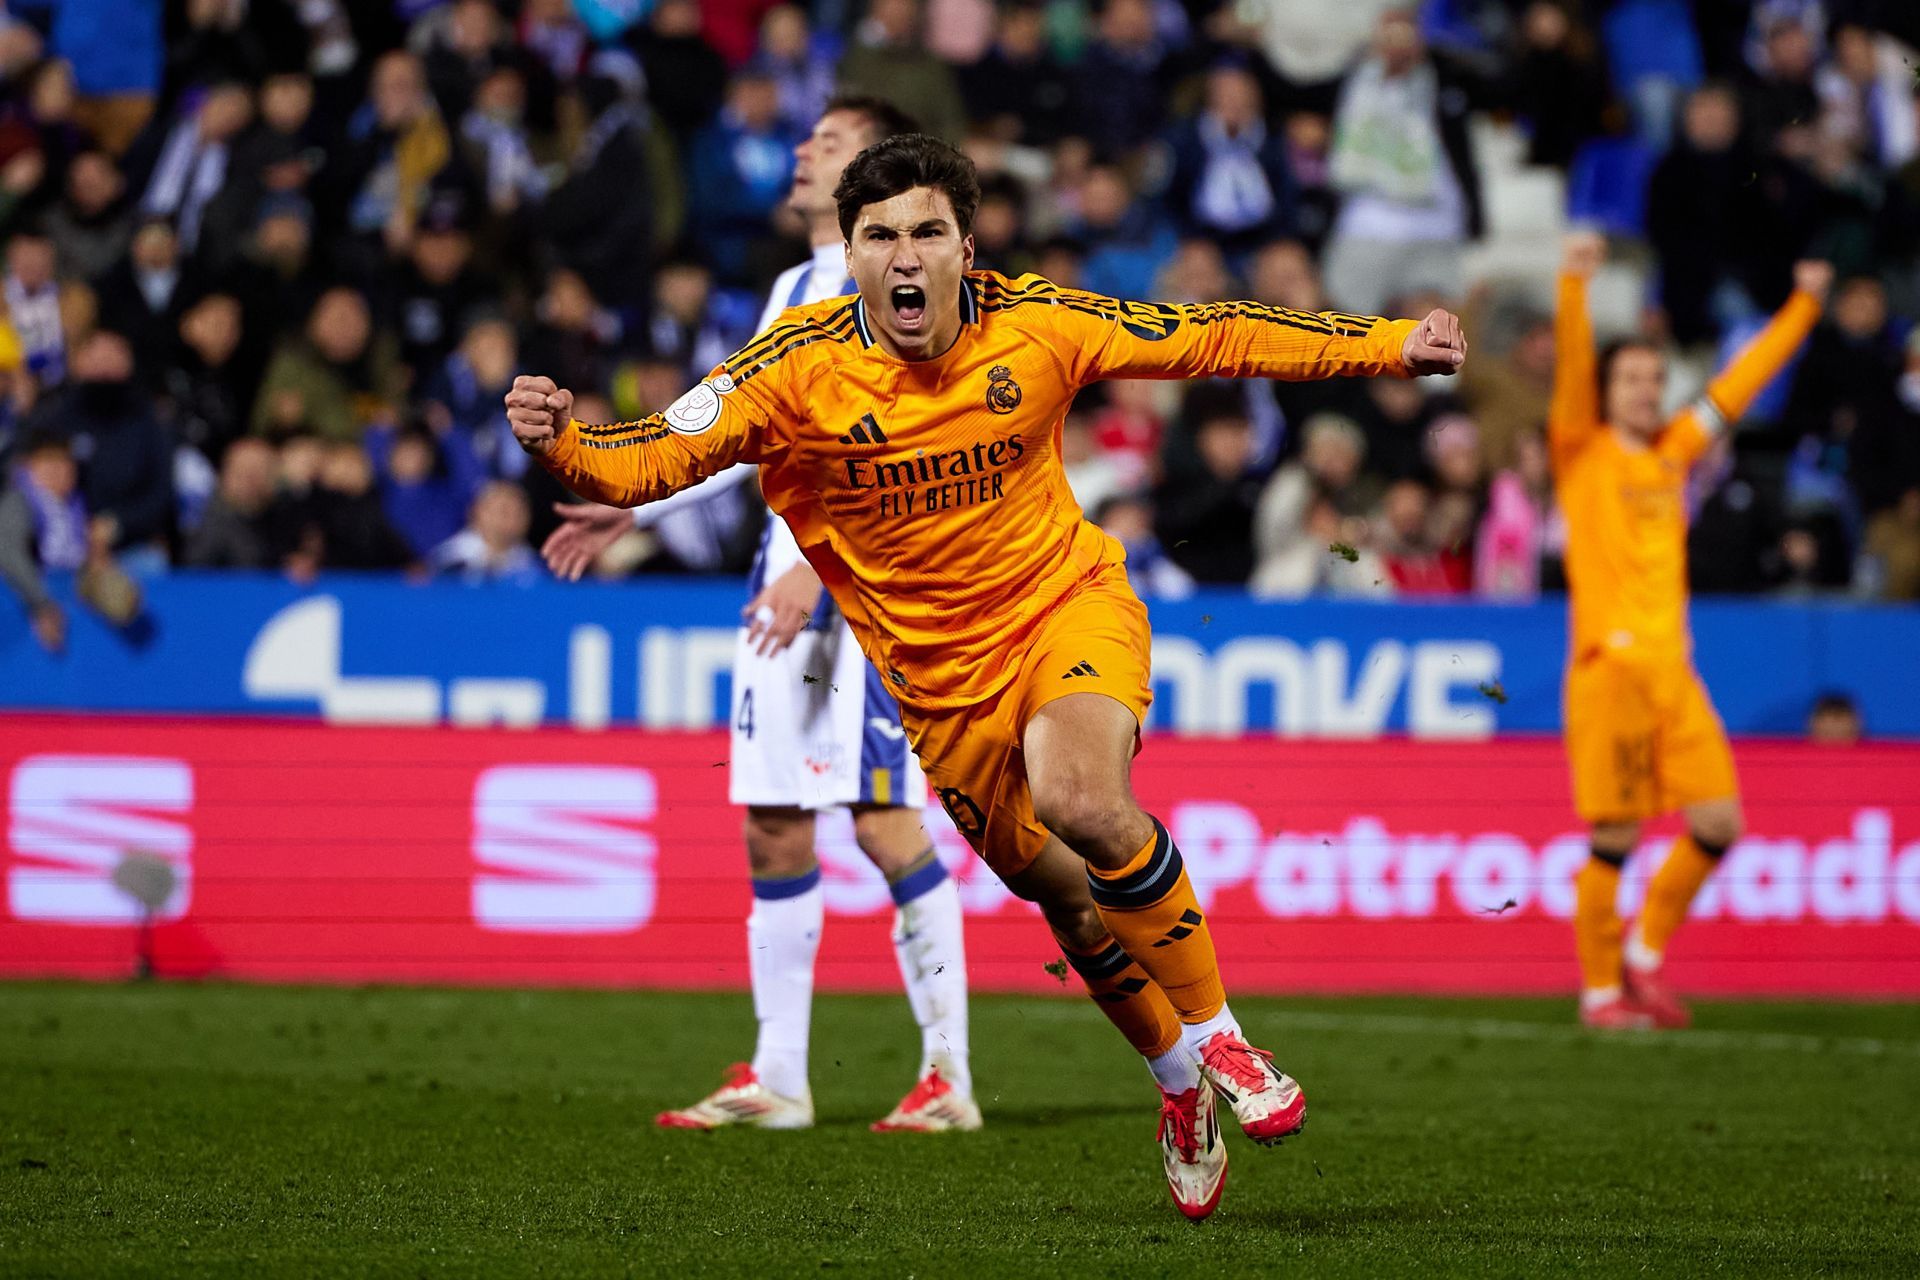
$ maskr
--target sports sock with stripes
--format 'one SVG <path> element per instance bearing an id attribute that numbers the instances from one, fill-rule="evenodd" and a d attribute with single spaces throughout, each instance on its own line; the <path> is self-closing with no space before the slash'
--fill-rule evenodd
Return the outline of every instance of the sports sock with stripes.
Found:
<path id="1" fill-rule="evenodd" d="M 1677 838 L 1649 883 L 1646 897 L 1627 959 L 1638 968 L 1657 968 L 1671 939 L 1683 921 L 1692 902 L 1724 854 L 1726 848 L 1706 846 L 1688 833 Z"/>
<path id="2" fill-rule="evenodd" d="M 1102 938 L 1090 951 L 1079 951 L 1056 936 L 1066 959 L 1083 980 L 1092 999 L 1127 1040 L 1150 1063 L 1182 1045 L 1181 1023 L 1165 994 L 1110 935 Z"/>
<path id="3" fill-rule="evenodd" d="M 1574 921 L 1575 939 L 1583 989 L 1590 991 L 1617 991 L 1621 981 L 1623 927 L 1617 904 L 1621 870 L 1626 855 L 1595 850 L 1576 875 Z"/>
<path id="4" fill-rule="evenodd" d="M 1089 867 L 1089 880 L 1095 904 L 1109 931 L 1160 987 L 1184 1024 L 1205 1022 L 1221 1012 L 1225 996 L 1210 932 L 1179 852 L 1162 824 L 1153 818 L 1153 835 L 1126 866 L 1110 871 Z"/>

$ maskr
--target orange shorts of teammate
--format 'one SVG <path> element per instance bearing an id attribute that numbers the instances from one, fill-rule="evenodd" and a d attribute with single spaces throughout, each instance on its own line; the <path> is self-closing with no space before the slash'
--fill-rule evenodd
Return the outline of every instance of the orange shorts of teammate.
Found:
<path id="1" fill-rule="evenodd" d="M 975 706 L 924 715 L 903 711 L 903 722 L 933 792 L 977 853 L 1003 879 L 1021 872 L 1037 858 L 1051 834 L 1036 818 L 1023 755 L 1024 729 L 1041 708 L 1060 697 L 1082 693 L 1101 693 L 1118 700 L 1143 721 L 1151 700 L 1149 624 L 1146 609 L 1129 586 L 1123 564 L 1105 564 L 1061 600 L 1022 651 L 1007 655 L 1018 667 L 1016 677 L 991 698 Z"/>
<path id="2" fill-rule="evenodd" d="M 1581 656 L 1568 671 L 1565 687 L 1564 722 L 1576 810 L 1587 823 L 1643 821 L 1698 803 L 1737 797 L 1738 785 L 1726 732 L 1697 673 L 1685 662 L 1649 662 L 1602 651 Z"/>

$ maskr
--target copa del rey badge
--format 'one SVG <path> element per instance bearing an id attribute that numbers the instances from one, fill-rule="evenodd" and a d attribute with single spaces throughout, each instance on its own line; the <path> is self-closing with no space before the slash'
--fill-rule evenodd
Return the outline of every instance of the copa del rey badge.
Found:
<path id="1" fill-rule="evenodd" d="M 729 375 L 722 373 L 708 380 L 701 382 L 678 398 L 663 414 L 664 422 L 670 430 L 683 435 L 696 435 L 706 432 L 718 421 L 721 410 L 720 395 L 733 391 L 735 384 Z"/>

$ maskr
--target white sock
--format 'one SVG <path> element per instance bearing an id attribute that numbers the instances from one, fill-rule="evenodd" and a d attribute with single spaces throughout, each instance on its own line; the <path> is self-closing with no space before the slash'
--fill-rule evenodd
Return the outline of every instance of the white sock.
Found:
<path id="1" fill-rule="evenodd" d="M 937 859 L 890 886 L 897 905 L 892 939 L 911 1008 L 922 1032 L 923 1048 L 920 1076 L 937 1065 L 946 1081 L 961 1095 L 972 1095 L 968 1033 L 967 986 L 962 909 L 957 886 Z"/>
<path id="2" fill-rule="evenodd" d="M 1200 1082 L 1199 1063 L 1192 1049 L 1183 1041 L 1161 1055 L 1145 1058 L 1147 1065 L 1157 1084 L 1166 1092 L 1178 1094 L 1197 1087 Z"/>
<path id="3" fill-rule="evenodd" d="M 1604 987 L 1587 988 L 1582 991 L 1580 1001 L 1582 1010 L 1587 1011 L 1604 1006 L 1622 998 L 1622 989 L 1618 984 Z"/>
<path id="4" fill-rule="evenodd" d="M 1231 1031 L 1238 1036 L 1240 1028 L 1228 1005 L 1223 1003 L 1221 1009 L 1212 1017 L 1201 1023 L 1188 1024 L 1183 1027 L 1183 1040 L 1194 1055 L 1198 1056 L 1202 1045 L 1213 1036 L 1222 1031 Z"/>
<path id="5" fill-rule="evenodd" d="M 823 922 L 824 898 L 818 867 L 797 878 L 753 881 L 754 903 L 748 921 L 750 973 L 758 1033 L 752 1067 L 763 1084 L 772 1092 L 790 1098 L 808 1097 L 808 1050 L 815 961 Z"/>
<path id="6" fill-rule="evenodd" d="M 1635 929 L 1629 936 L 1624 947 L 1624 958 L 1626 965 L 1640 972 L 1656 971 L 1661 968 L 1663 961 L 1663 954 L 1648 947 Z"/>

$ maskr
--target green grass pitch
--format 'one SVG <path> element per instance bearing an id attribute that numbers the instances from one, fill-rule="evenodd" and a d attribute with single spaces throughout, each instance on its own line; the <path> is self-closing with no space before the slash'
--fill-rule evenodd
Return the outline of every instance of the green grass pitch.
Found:
<path id="1" fill-rule="evenodd" d="M 1084 1000 L 977 997 L 973 1025 L 985 1132 L 932 1138 L 866 1132 L 909 1083 L 918 1041 L 901 998 L 823 997 L 816 1008 L 814 1072 L 821 1127 L 799 1134 L 657 1132 L 654 1111 L 693 1100 L 750 1042 L 748 1001 L 729 995 L 33 984 L 0 987 L 0 1275 L 469 1275 L 1302 1276 L 1620 1274 L 1920 1274 L 1920 1009 L 1910 1006 L 1706 1005 L 1699 1030 L 1662 1039 L 1607 1040 L 1570 1028 L 1570 1001 L 1237 1000 L 1243 1022 L 1307 1088 L 1312 1125 L 1277 1151 L 1234 1142 L 1226 1199 L 1210 1223 L 1188 1226 L 1168 1202 L 1153 1141 L 1155 1096 L 1143 1068 Z"/>

